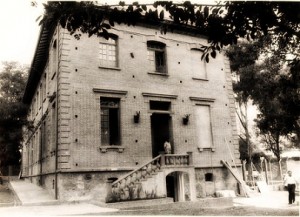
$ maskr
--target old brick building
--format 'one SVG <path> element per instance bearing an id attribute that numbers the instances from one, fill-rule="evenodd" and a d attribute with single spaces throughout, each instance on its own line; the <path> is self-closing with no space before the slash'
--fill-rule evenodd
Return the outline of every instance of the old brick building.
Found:
<path id="1" fill-rule="evenodd" d="M 157 26 L 138 25 L 134 27 L 119 25 L 110 30 L 111 36 L 110 40 L 82 35 L 78 41 L 65 30 L 59 27 L 51 31 L 42 26 L 23 101 L 29 104 L 28 119 L 33 124 L 26 130 L 22 154 L 22 177 L 45 188 L 56 198 L 63 201 L 85 200 L 111 201 L 132 199 L 173 197 L 175 201 L 191 200 L 212 195 L 218 190 L 228 189 L 237 190 L 237 182 L 220 161 L 239 162 L 234 103 L 229 63 L 222 53 L 208 63 L 200 60 L 202 53 L 201 46 L 208 41 L 203 37 L 189 33 L 182 29 L 162 35 Z M 170 141 L 172 150 L 170 154 L 165 155 L 163 145 L 166 140 Z"/>

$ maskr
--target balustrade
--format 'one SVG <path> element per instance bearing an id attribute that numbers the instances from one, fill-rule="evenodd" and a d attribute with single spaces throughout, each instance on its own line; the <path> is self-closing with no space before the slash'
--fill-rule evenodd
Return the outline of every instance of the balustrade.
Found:
<path id="1" fill-rule="evenodd" d="M 186 154 L 162 154 L 156 157 L 149 162 L 143 165 L 139 168 L 129 173 L 112 183 L 112 188 L 113 192 L 115 192 L 119 190 L 123 190 L 127 187 L 131 186 L 140 181 L 145 180 L 160 171 L 162 167 L 187 166 L 192 165 L 192 153 L 190 152 Z"/>

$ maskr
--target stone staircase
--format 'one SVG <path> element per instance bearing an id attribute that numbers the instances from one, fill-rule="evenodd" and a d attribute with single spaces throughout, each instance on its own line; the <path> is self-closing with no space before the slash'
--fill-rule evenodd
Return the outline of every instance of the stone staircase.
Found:
<path id="1" fill-rule="evenodd" d="M 163 154 L 159 155 L 143 165 L 136 169 L 121 177 L 117 180 L 112 183 L 112 188 L 111 193 L 112 194 L 108 195 L 107 202 L 114 202 L 135 200 L 142 199 L 150 199 L 161 198 L 166 197 L 165 182 L 165 177 L 163 171 L 169 168 L 178 168 L 187 167 L 192 165 L 192 158 L 191 153 L 187 154 Z"/>

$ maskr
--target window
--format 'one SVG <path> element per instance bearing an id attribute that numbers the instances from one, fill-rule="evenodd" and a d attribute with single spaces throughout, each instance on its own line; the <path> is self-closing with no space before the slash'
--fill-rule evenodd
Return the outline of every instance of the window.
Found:
<path id="1" fill-rule="evenodd" d="M 52 44 L 52 50 L 51 48 L 50 58 L 49 65 L 50 71 L 49 75 L 51 79 L 52 79 L 52 78 L 56 72 L 56 68 L 58 60 L 57 57 L 57 40 L 54 40 Z"/>
<path id="2" fill-rule="evenodd" d="M 192 48 L 191 51 L 190 66 L 192 67 L 192 71 L 195 79 L 207 79 L 206 61 L 201 59 L 203 53 L 204 52 L 198 49 Z"/>
<path id="3" fill-rule="evenodd" d="M 154 70 L 159 73 L 167 73 L 166 68 L 166 53 L 165 49 L 166 45 L 164 43 L 153 41 L 148 41 L 147 44 L 147 50 L 148 48 L 147 54 L 147 58 L 150 63 L 153 67 L 153 71 Z"/>
<path id="4" fill-rule="evenodd" d="M 199 148 L 204 148 L 202 149 L 208 148 L 212 148 L 213 143 L 211 127 L 210 108 L 210 106 L 206 105 L 197 105 L 196 108 L 196 114 L 195 112 L 196 117 L 197 135 L 198 139 L 197 143 Z"/>
<path id="5" fill-rule="evenodd" d="M 107 41 L 105 38 L 101 37 L 100 36 L 99 49 L 99 62 L 100 66 L 105 67 L 118 67 L 117 54 L 117 37 L 115 36 L 110 36 L 110 37 Z"/>
<path id="6" fill-rule="evenodd" d="M 40 101 L 39 91 L 37 91 L 36 96 L 35 104 L 36 108 L 35 107 L 36 113 L 38 113 L 39 109 L 39 99 Z"/>
<path id="7" fill-rule="evenodd" d="M 43 83 L 41 83 L 39 89 L 39 94 L 40 92 L 39 97 L 39 110 L 42 106 L 43 102 Z"/>
<path id="8" fill-rule="evenodd" d="M 56 145 L 57 133 L 57 112 L 56 105 L 55 101 L 52 105 L 51 110 L 51 130 L 52 128 L 51 133 L 51 140 L 50 144 L 51 148 L 50 149 L 52 153 L 52 149 L 53 151 Z"/>
<path id="9" fill-rule="evenodd" d="M 47 75 L 45 74 L 43 79 L 42 86 L 42 102 L 47 99 L 46 98 L 47 92 L 46 94 L 47 90 L 46 91 L 47 87 L 46 85 L 48 84 L 46 84 L 47 80 Z"/>
<path id="10" fill-rule="evenodd" d="M 101 144 L 105 146 L 106 145 L 112 145 L 112 146 L 116 145 L 120 145 L 120 124 L 119 117 L 120 99 L 116 98 L 110 98 L 102 97 L 100 98 L 101 110 Z"/>
<path id="11" fill-rule="evenodd" d="M 208 182 L 212 182 L 213 180 L 213 174 L 211 173 L 206 173 L 205 176 L 205 181 Z"/>
<path id="12" fill-rule="evenodd" d="M 150 101 L 150 109 L 153 110 L 158 110 L 169 111 L 171 106 L 171 103 L 170 102 L 156 101 Z"/>

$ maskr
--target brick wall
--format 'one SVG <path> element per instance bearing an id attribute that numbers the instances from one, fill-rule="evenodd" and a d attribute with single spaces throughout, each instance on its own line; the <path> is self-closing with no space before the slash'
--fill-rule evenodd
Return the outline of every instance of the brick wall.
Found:
<path id="1" fill-rule="evenodd" d="M 61 165 L 68 165 L 68 167 L 61 166 L 62 169 L 77 169 L 116 167 L 134 167 L 136 163 L 140 164 L 152 158 L 151 151 L 151 124 L 148 100 L 160 100 L 171 101 L 172 107 L 173 146 L 176 153 L 183 153 L 193 150 L 196 166 L 220 166 L 220 159 L 231 160 L 229 149 L 236 161 L 239 157 L 236 136 L 233 96 L 228 63 L 221 54 L 207 64 L 207 80 L 196 80 L 196 71 L 192 69 L 190 65 L 191 49 L 195 43 L 205 44 L 205 40 L 173 33 L 162 35 L 154 29 L 148 29 L 137 27 L 118 26 L 112 32 L 119 36 L 118 44 L 119 50 L 118 56 L 119 60 L 119 67 L 114 69 L 99 68 L 98 59 L 98 39 L 94 37 L 89 38 L 83 34 L 80 40 L 76 40 L 66 34 L 60 40 L 62 45 L 61 76 L 62 80 L 60 83 L 62 90 L 58 97 L 64 105 L 60 105 L 61 116 L 60 127 Z M 99 149 L 100 145 L 100 96 L 115 97 L 121 97 L 121 133 L 122 145 L 125 149 L 123 153 L 112 151 L 101 153 Z M 199 152 L 196 142 L 196 127 L 193 115 L 197 102 L 192 101 L 189 97 L 197 97 L 214 99 L 214 103 L 209 103 L 211 107 L 211 115 L 213 139 L 215 151 L 207 151 Z M 147 61 L 147 50 L 146 41 L 152 39 L 166 43 L 168 76 L 162 76 L 150 74 L 151 70 Z M 144 97 L 142 93 L 156 93 L 168 95 L 175 95 L 177 99 L 163 99 L 159 97 Z M 126 91 L 125 95 L 120 95 L 112 93 L 94 93 L 92 88 Z M 133 124 L 133 116 L 137 110 L 141 112 L 140 124 Z M 190 125 L 182 125 L 182 117 L 186 114 L 190 114 Z M 133 52 L 134 58 L 130 57 Z"/>
<path id="2" fill-rule="evenodd" d="M 50 174 L 56 170 L 55 160 L 57 156 L 57 170 L 61 172 L 78 172 L 76 179 L 72 180 L 72 175 L 60 176 L 59 185 L 61 198 L 72 197 L 72 192 L 76 195 L 72 189 L 81 181 L 86 185 L 88 183 L 79 172 L 92 172 L 97 179 L 101 177 L 109 178 L 112 171 L 123 170 L 123 174 L 152 159 L 151 116 L 149 105 L 150 100 L 171 102 L 172 136 L 172 145 L 174 153 L 181 154 L 192 151 L 194 164 L 198 168 L 221 167 L 220 160 L 235 161 L 239 164 L 239 158 L 235 118 L 234 101 L 228 60 L 219 54 L 207 64 L 201 63 L 199 51 L 200 44 L 206 44 L 206 39 L 169 32 L 165 35 L 161 35 L 157 29 L 138 27 L 131 27 L 120 25 L 110 31 L 118 36 L 118 68 L 107 68 L 99 67 L 99 38 L 82 35 L 80 40 L 76 40 L 61 28 L 57 28 L 50 46 L 50 53 L 49 62 L 45 69 L 47 97 L 43 102 L 40 109 L 29 118 L 34 121 L 35 131 L 32 135 L 39 130 L 42 125 L 41 120 L 46 120 L 47 136 L 46 159 L 33 165 L 27 165 L 33 171 L 30 175 L 39 175 L 41 162 L 43 171 Z M 100 117 L 100 100 L 103 96 L 120 98 L 120 119 L 121 149 L 109 149 L 101 150 Z M 211 110 L 211 122 L 213 141 L 213 149 L 200 150 L 197 143 L 197 127 L 195 119 L 195 112 L 198 105 L 209 105 Z M 167 66 L 168 75 L 164 76 L 156 74 L 149 64 L 147 57 L 147 43 L 150 39 L 166 44 Z M 38 141 L 33 142 L 33 135 L 26 141 L 28 151 L 23 153 L 30 153 L 29 149 L 30 143 L 39 148 Z M 182 125 L 182 117 L 190 113 L 190 120 L 188 125 Z M 133 120 L 133 116 L 138 110 L 140 114 L 140 122 L 136 124 Z M 45 186 L 51 187 L 52 178 L 45 178 L 46 182 Z M 195 51 L 199 57 L 199 63 L 194 59 Z M 203 70 L 207 72 L 207 77 L 201 77 Z M 56 52 L 57 60 L 53 61 L 54 56 L 52 51 Z M 216 172 L 217 176 L 222 177 L 222 173 Z M 98 192 L 103 192 L 104 184 Z M 59 123 L 56 127 L 56 117 Z M 24 161 L 23 168 L 27 166 Z"/>

